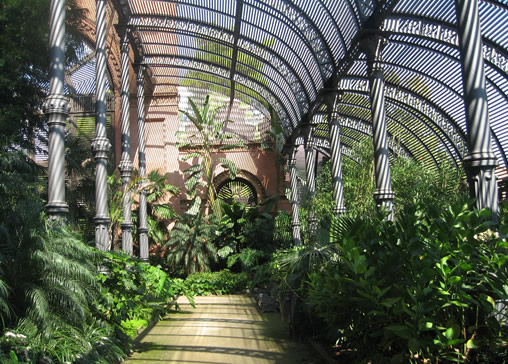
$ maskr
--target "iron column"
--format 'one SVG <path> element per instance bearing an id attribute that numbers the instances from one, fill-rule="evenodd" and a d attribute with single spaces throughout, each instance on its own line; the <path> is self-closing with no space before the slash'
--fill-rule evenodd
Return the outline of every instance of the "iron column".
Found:
<path id="1" fill-rule="evenodd" d="M 393 221 L 394 217 L 393 210 L 393 200 L 395 196 L 391 187 L 391 182 L 388 145 L 387 138 L 387 129 L 385 115 L 384 88 L 384 83 L 382 61 L 382 48 L 384 44 L 384 39 L 378 35 L 367 39 L 366 48 L 369 78 L 371 109 L 373 130 L 374 158 L 375 166 L 376 188 L 374 196 L 378 207 L 386 209 L 389 213 L 387 219 Z"/>
<path id="2" fill-rule="evenodd" d="M 123 223 L 121 224 L 122 232 L 122 251 L 132 257 L 133 251 L 133 241 L 132 237 L 133 225 L 131 218 L 131 195 L 129 186 L 133 169 L 133 165 L 130 156 L 130 127 L 129 92 L 130 88 L 129 75 L 129 65 L 130 61 L 129 56 L 129 44 L 128 29 L 126 29 L 123 38 L 121 48 L 121 106 L 122 112 L 121 129 L 122 153 L 119 168 L 121 174 L 123 185 Z"/>
<path id="3" fill-rule="evenodd" d="M 49 93 L 44 102 L 44 108 L 45 112 L 48 116 L 49 139 L 48 172 L 48 201 L 45 208 L 51 222 L 59 218 L 65 218 L 68 212 L 68 206 L 65 200 L 65 173 L 64 169 L 65 159 L 65 130 L 66 120 L 70 110 L 69 99 L 65 96 L 64 91 L 65 53 L 65 15 L 66 0 L 52 0 L 50 7 L 50 37 L 49 41 L 50 55 L 50 67 L 49 71 L 50 77 Z"/>
<path id="4" fill-rule="evenodd" d="M 316 185 L 315 178 L 316 164 L 315 151 L 313 144 L 312 135 L 312 126 L 309 126 L 309 130 L 305 139 L 305 164 L 306 176 L 307 190 L 308 198 L 310 203 L 308 205 L 310 209 L 308 213 L 308 224 L 309 236 L 312 236 L 315 232 L 317 228 L 317 222 L 313 210 L 313 206 L 312 202 L 314 198 L 315 194 Z"/>
<path id="5" fill-rule="evenodd" d="M 95 224 L 95 240 L 96 248 L 103 251 L 110 251 L 109 234 L 109 224 L 107 192 L 107 171 L 108 155 L 112 147 L 107 137 L 106 128 L 106 114 L 107 110 L 106 103 L 106 11 L 106 0 L 97 0 L 96 3 L 96 132 L 95 137 L 92 143 L 92 149 L 96 163 L 96 184 L 95 188 L 96 204 L 96 214 L 94 218 Z"/>
<path id="6" fill-rule="evenodd" d="M 456 0 L 456 7 L 458 26 L 459 46 L 462 63 L 463 82 L 468 138 L 468 145 L 469 153 L 463 158 L 469 182 L 471 195 L 476 198 L 476 205 L 478 209 L 487 208 L 493 212 L 492 219 L 497 220 L 498 209 L 496 171 L 497 159 L 492 150 L 486 86 L 479 17 L 477 0 Z"/>
<path id="7" fill-rule="evenodd" d="M 333 198 L 335 203 L 333 211 L 337 217 L 346 213 L 346 208 L 344 202 L 343 180 L 342 173 L 342 164 L 340 138 L 340 129 L 339 116 L 335 109 L 337 103 L 340 97 L 336 89 L 330 92 L 330 93 L 327 99 L 327 109 L 329 117 L 330 146 L 331 164 L 331 173 L 333 189 Z"/>
<path id="8" fill-rule="evenodd" d="M 297 182 L 296 159 L 297 146 L 293 146 L 290 157 L 289 162 L 290 181 L 291 191 L 292 220 L 292 225 L 294 244 L 296 246 L 300 246 L 301 242 L 300 223 L 299 214 L 298 187 Z"/>
<path id="9" fill-rule="evenodd" d="M 137 80 L 137 93 L 138 115 L 138 126 L 139 148 L 138 156 L 139 162 L 139 170 L 140 180 L 139 184 L 141 189 L 139 197 L 139 225 L 138 229 L 139 233 L 140 255 L 140 259 L 144 261 L 148 261 L 149 253 L 148 236 L 146 191 L 144 188 L 146 185 L 146 171 L 145 148 L 145 129 L 144 88 L 144 66 L 140 66 L 139 68 Z"/>

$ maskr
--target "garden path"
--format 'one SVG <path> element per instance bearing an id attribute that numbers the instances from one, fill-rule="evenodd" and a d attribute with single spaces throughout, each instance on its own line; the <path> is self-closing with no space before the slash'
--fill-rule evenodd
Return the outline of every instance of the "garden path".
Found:
<path id="1" fill-rule="evenodd" d="M 196 309 L 192 308 L 185 298 L 178 300 L 182 311 L 173 313 L 156 324 L 140 341 L 131 357 L 127 359 L 127 364 L 156 363 L 198 363 L 203 364 L 220 363 L 249 364 L 247 363 L 310 364 L 319 362 L 309 349 L 301 343 L 292 342 L 289 338 L 288 324 L 282 322 L 278 313 L 259 313 L 253 298 L 242 295 L 219 296 L 196 297 Z"/>

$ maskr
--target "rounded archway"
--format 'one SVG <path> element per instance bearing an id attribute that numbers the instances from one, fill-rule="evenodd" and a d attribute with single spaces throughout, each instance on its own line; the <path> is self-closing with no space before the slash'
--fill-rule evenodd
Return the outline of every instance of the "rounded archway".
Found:
<path id="1" fill-rule="evenodd" d="M 239 202 L 244 204 L 248 206 L 252 206 L 257 204 L 257 194 L 253 186 L 246 180 L 242 178 L 237 178 L 233 180 L 229 179 L 222 183 L 217 190 L 217 194 L 218 198 L 228 203 Z"/>
<path id="2" fill-rule="evenodd" d="M 235 201 L 244 203 L 248 205 L 254 205 L 260 202 L 266 198 L 264 187 L 256 176 L 249 172 L 244 170 L 239 170 L 237 176 L 234 180 L 229 177 L 229 173 L 225 171 L 221 173 L 214 178 L 214 184 L 216 188 L 217 197 L 225 201 L 230 203 Z"/>

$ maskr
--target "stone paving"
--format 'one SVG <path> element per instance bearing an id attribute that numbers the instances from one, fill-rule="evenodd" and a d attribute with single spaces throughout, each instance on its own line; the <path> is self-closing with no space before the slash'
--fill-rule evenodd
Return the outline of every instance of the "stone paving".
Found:
<path id="1" fill-rule="evenodd" d="M 282 322 L 278 313 L 261 313 L 257 310 L 254 299 L 241 295 L 220 296 L 197 297 L 195 310 L 184 298 L 179 300 L 181 312 L 171 314 L 159 322 L 143 337 L 132 355 L 127 359 L 127 364 L 156 363 L 199 363 L 203 364 L 216 363 L 248 364 L 275 363 L 287 364 L 302 363 L 320 363 L 305 344 L 291 341 L 287 324 Z"/>

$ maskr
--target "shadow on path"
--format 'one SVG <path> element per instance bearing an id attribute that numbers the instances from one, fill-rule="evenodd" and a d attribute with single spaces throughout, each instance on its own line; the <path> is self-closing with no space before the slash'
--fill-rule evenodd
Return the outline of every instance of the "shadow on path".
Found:
<path id="1" fill-rule="evenodd" d="M 195 310 L 184 299 L 178 300 L 183 313 L 172 313 L 153 327 L 141 340 L 126 363 L 225 363 L 239 364 L 248 363 L 276 363 L 285 364 L 302 363 L 310 364 L 319 362 L 305 344 L 288 340 L 289 331 L 287 325 L 280 320 L 280 315 L 273 313 L 259 313 L 252 298 L 240 295 L 197 297 Z"/>

